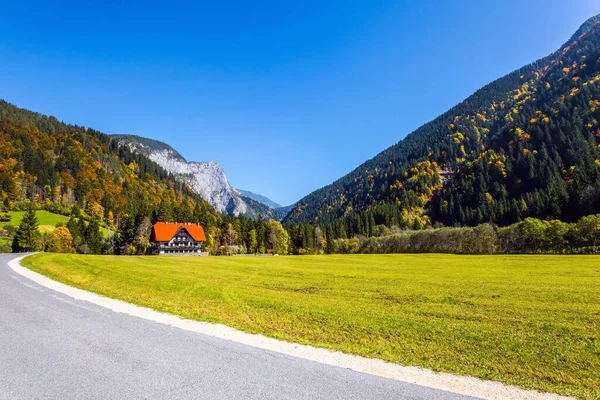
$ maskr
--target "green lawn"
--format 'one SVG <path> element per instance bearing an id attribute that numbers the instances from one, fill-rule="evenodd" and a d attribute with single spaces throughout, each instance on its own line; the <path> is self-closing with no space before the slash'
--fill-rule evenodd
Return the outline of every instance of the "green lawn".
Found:
<path id="1" fill-rule="evenodd" d="M 40 232 L 52 232 L 55 228 L 56 224 L 61 222 L 66 224 L 70 218 L 70 217 L 52 213 L 44 210 L 39 210 L 35 212 L 39 222 L 39 228 Z M 10 222 L 0 222 L 0 229 L 5 225 L 10 224 L 16 228 L 20 223 L 26 211 L 11 211 L 9 213 L 12 217 Z M 100 227 L 100 231 L 104 237 L 108 237 L 109 232 L 105 227 Z"/>
<path id="2" fill-rule="evenodd" d="M 57 214 L 54 214 L 44 210 L 39 211 L 35 211 L 39 222 L 39 230 L 42 232 L 52 232 L 54 229 L 57 223 L 62 222 L 66 223 L 69 219 L 69 217 Z M 10 222 L 0 222 L 0 228 L 7 224 L 9 224 L 17 228 L 26 212 L 24 211 L 11 211 L 9 213 L 12 217 Z"/>
<path id="3" fill-rule="evenodd" d="M 500 381 L 521 386 L 589 398 L 600 398 L 600 256 L 480 256 L 430 255 L 378 255 L 270 257 L 140 257 L 38 254 L 24 259 L 24 264 L 33 270 L 74 286 L 188 318 L 223 323 L 246 331 L 395 362 Z"/>

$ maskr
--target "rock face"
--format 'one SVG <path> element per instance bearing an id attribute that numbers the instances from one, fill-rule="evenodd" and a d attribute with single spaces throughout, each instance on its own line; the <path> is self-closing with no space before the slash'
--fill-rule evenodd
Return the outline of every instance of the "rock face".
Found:
<path id="1" fill-rule="evenodd" d="M 170 146 L 161 142 L 145 138 L 129 135 L 115 135 L 118 145 L 128 147 L 132 150 L 144 154 L 172 174 L 179 180 L 185 183 L 193 190 L 200 195 L 218 211 L 232 215 L 253 214 L 247 205 L 240 196 L 237 190 L 230 185 L 224 172 L 217 162 L 189 162 Z"/>

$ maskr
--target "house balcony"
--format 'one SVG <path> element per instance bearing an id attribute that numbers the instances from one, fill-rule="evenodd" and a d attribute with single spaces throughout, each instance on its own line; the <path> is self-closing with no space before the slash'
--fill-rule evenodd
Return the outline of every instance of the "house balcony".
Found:
<path id="1" fill-rule="evenodd" d="M 203 245 L 201 244 L 191 243 L 187 242 L 183 242 L 181 243 L 176 243 L 166 244 L 162 243 L 155 246 L 155 248 L 162 250 L 199 250 L 203 249 Z"/>

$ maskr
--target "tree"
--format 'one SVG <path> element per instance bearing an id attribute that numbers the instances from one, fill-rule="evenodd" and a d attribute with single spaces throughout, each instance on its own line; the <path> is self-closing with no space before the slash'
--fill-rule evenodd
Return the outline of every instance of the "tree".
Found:
<path id="1" fill-rule="evenodd" d="M 88 251 L 93 254 L 101 254 L 102 246 L 102 241 L 103 239 L 98 222 L 94 217 L 88 224 L 84 231 L 84 240 Z"/>
<path id="2" fill-rule="evenodd" d="M 268 222 L 268 240 L 269 244 L 272 248 L 274 253 L 282 255 L 286 255 L 288 253 L 289 239 L 289 235 L 280 222 L 271 219 Z"/>
<path id="3" fill-rule="evenodd" d="M 211 226 L 206 233 L 207 239 L 207 247 L 211 253 L 212 254 L 216 254 L 218 251 L 218 249 L 221 238 L 222 233 L 220 229 L 216 226 Z"/>
<path id="4" fill-rule="evenodd" d="M 11 215 L 9 213 L 1 212 L 0 210 L 0 222 L 10 222 L 11 220 Z"/>
<path id="5" fill-rule="evenodd" d="M 563 248 L 565 241 L 564 236 L 568 233 L 569 229 L 569 224 L 558 220 L 553 220 L 548 222 L 546 233 L 547 238 L 550 243 L 553 250 L 558 251 Z"/>
<path id="6" fill-rule="evenodd" d="M 136 247 L 138 254 L 146 254 L 147 250 L 151 247 L 150 239 L 152 230 L 152 225 L 149 217 L 144 217 L 141 222 L 137 229 L 135 237 L 133 243 Z"/>
<path id="7" fill-rule="evenodd" d="M 137 228 L 135 222 L 135 216 L 128 214 L 122 217 L 120 225 L 117 230 L 115 240 L 116 238 L 116 247 L 115 251 L 120 251 L 121 254 L 129 254 L 129 249 L 132 244 L 134 239 L 137 232 Z"/>
<path id="8" fill-rule="evenodd" d="M 326 244 L 325 251 L 327 254 L 331 254 L 335 253 L 335 244 L 333 230 L 331 226 L 332 225 L 328 225 L 326 231 Z"/>
<path id="9" fill-rule="evenodd" d="M 114 228 L 114 216 L 113 212 L 109 210 L 107 214 L 107 217 L 106 221 L 109 228 L 112 229 Z"/>
<path id="10" fill-rule="evenodd" d="M 576 233 L 578 237 L 579 242 L 583 245 L 596 246 L 600 245 L 600 214 L 598 215 L 590 215 L 582 218 L 577 222 L 576 227 Z"/>
<path id="11" fill-rule="evenodd" d="M 38 229 L 39 225 L 35 210 L 30 209 L 24 216 L 15 234 L 12 247 L 14 252 L 35 251 L 39 250 L 41 235 Z"/>
<path id="12" fill-rule="evenodd" d="M 83 238 L 83 234 L 80 230 L 78 222 L 76 218 L 72 216 L 67 223 L 66 227 L 67 227 L 71 235 L 72 239 L 72 245 L 74 249 L 78 249 L 81 244 L 82 244 Z"/>
<path id="13" fill-rule="evenodd" d="M 236 245 L 239 237 L 238 233 L 234 227 L 233 224 L 229 223 L 226 227 L 223 233 L 223 245 L 227 246 L 231 246 Z"/>
<path id="14" fill-rule="evenodd" d="M 315 228 L 315 236 L 316 248 L 317 252 L 322 254 L 326 247 L 326 240 L 325 236 L 322 231 L 322 229 L 318 226 L 316 227 Z"/>
<path id="15" fill-rule="evenodd" d="M 105 211 L 103 207 L 95 201 L 91 201 L 87 203 L 86 212 L 92 217 L 97 219 L 101 221 L 104 217 L 104 213 Z"/>
<path id="16" fill-rule="evenodd" d="M 66 226 L 60 226 L 55 229 L 50 236 L 46 251 L 50 252 L 63 253 L 73 253 L 73 239 L 71 234 L 69 230 Z"/>
<path id="17" fill-rule="evenodd" d="M 258 248 L 257 233 L 256 229 L 253 229 L 248 232 L 248 253 L 253 254 L 257 252 Z"/>

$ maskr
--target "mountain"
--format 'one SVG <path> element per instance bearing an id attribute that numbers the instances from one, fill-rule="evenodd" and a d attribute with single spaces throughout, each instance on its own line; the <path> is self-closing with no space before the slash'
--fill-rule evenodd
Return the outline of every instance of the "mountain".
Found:
<path id="1" fill-rule="evenodd" d="M 243 215 L 254 219 L 259 216 L 280 220 L 287 214 L 276 209 L 282 207 L 263 196 L 257 195 L 250 192 L 237 190 L 230 185 L 224 171 L 217 162 L 189 162 L 168 144 L 151 139 L 132 135 L 112 135 L 112 137 L 120 147 L 125 147 L 136 153 L 144 155 L 173 175 L 175 179 L 187 185 L 215 208 L 218 212 L 236 216 Z M 273 207 L 269 204 L 277 206 Z"/>
<path id="2" fill-rule="evenodd" d="M 237 189 L 238 192 L 241 196 L 255 200 L 255 201 L 263 204 L 273 209 L 278 209 L 284 207 L 279 204 L 268 198 L 268 197 L 245 190 Z"/>
<path id="3" fill-rule="evenodd" d="M 145 156 L 116 145 L 109 136 L 89 128 L 66 124 L 54 118 L 19 108 L 0 99 L 0 199 L 4 208 L 12 210 L 23 210 L 31 206 L 66 215 L 77 215 L 81 212 L 85 218 L 95 218 L 99 223 L 109 227 L 125 227 L 127 221 L 131 222 L 130 237 L 136 236 L 135 224 L 150 216 L 167 220 L 192 221 L 209 225 L 218 219 L 215 210 L 198 195 L 185 185 L 173 179 L 169 172 Z M 119 239 L 126 236 L 118 234 Z"/>
<path id="4" fill-rule="evenodd" d="M 307 223 L 331 225 L 336 236 L 343 237 L 358 234 L 370 234 L 373 226 L 381 224 L 419 229 L 435 223 L 449 225 L 472 225 L 490 221 L 504 226 L 526 217 L 553 218 L 573 221 L 584 215 L 600 212 L 600 24 L 600 15 L 585 22 L 569 41 L 553 54 L 490 83 L 456 106 L 408 135 L 402 140 L 364 163 L 344 177 L 300 200 L 283 220 L 285 224 Z"/>
<path id="5" fill-rule="evenodd" d="M 152 223 L 159 221 L 176 221 L 202 224 L 207 237 L 206 248 L 213 254 L 222 254 L 227 247 L 234 245 L 253 253 L 276 247 L 277 243 L 271 233 L 283 229 L 280 225 L 254 218 L 226 215 L 217 211 L 177 175 L 189 171 L 196 172 L 201 165 L 194 163 L 190 167 L 176 151 L 160 142 L 142 138 L 120 138 L 116 138 L 86 127 L 67 124 L 51 117 L 23 109 L 0 100 L 0 215 L 7 211 L 44 210 L 70 217 L 66 226 L 70 235 L 69 246 L 78 253 L 138 255 L 147 254 L 151 248 Z M 25 245 L 16 241 L 14 249 L 32 251 L 55 249 L 56 240 L 45 234 L 42 238 Z M 216 175 L 215 181 L 220 179 L 224 186 L 228 185 L 218 165 L 206 162 L 205 167 Z M 157 159 L 165 164 L 169 171 L 147 156 L 160 153 L 165 157 Z M 100 230 L 101 226 L 108 229 L 112 235 L 104 240 Z M 10 234 L 5 224 L 2 235 Z M 122 140 L 128 140 L 129 145 L 122 145 Z"/>
<path id="6" fill-rule="evenodd" d="M 290 209 L 286 207 L 272 208 L 260 202 L 248 197 L 242 196 L 243 201 L 245 202 L 250 210 L 252 210 L 252 218 L 261 217 L 265 220 L 273 219 L 277 221 L 280 221 L 286 216 Z"/>
<path id="7" fill-rule="evenodd" d="M 217 162 L 189 162 L 170 146 L 162 142 L 133 135 L 113 135 L 119 146 L 125 146 L 133 151 L 144 155 L 162 167 L 180 181 L 188 185 L 194 191 L 199 194 L 219 212 L 234 215 L 246 215 L 249 211 L 248 207 L 236 190 L 230 185 L 224 172 Z"/>

